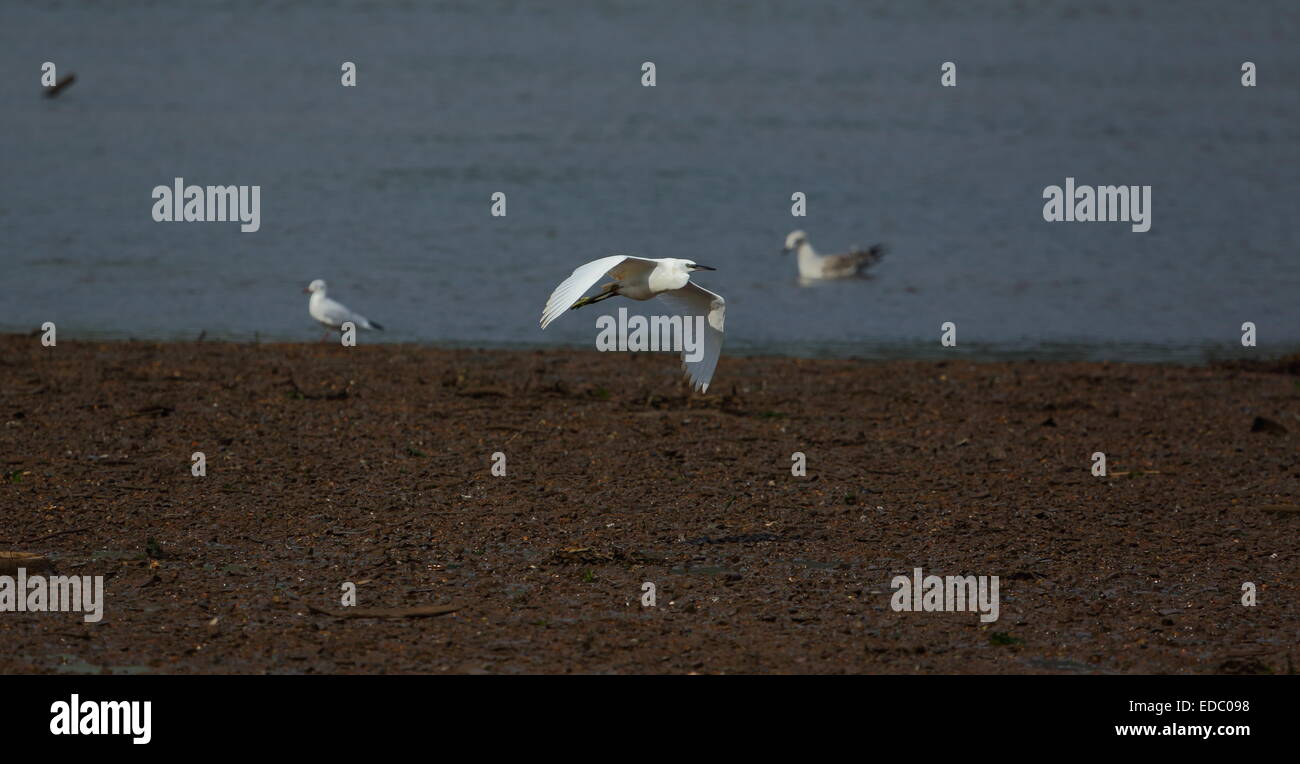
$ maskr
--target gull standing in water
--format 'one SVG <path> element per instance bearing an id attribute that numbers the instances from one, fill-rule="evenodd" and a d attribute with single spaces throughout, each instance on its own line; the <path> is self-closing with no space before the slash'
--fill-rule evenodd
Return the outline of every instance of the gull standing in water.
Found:
<path id="1" fill-rule="evenodd" d="M 309 313 L 313 319 L 328 327 L 322 337 L 322 341 L 328 336 L 331 329 L 341 329 L 343 323 L 351 322 L 358 328 L 370 330 L 384 330 L 381 325 L 366 318 L 327 296 L 327 285 L 324 280 L 315 279 L 303 291 L 312 295 L 309 300 Z"/>
<path id="2" fill-rule="evenodd" d="M 719 360 L 723 338 L 725 302 L 722 297 L 690 281 L 691 273 L 698 270 L 717 270 L 688 260 L 672 258 L 653 259 L 618 255 L 599 259 L 580 266 L 552 292 L 539 322 L 543 329 L 567 310 L 583 307 L 617 296 L 643 301 L 659 297 L 668 303 L 678 315 L 707 317 L 702 353 L 696 361 L 689 361 L 683 352 L 683 368 L 693 387 L 705 393 Z M 592 297 L 581 296 L 607 274 L 614 280 L 602 286 L 599 294 Z"/>
<path id="3" fill-rule="evenodd" d="M 885 247 L 878 243 L 867 250 L 853 249 L 847 253 L 827 255 L 818 255 L 809 242 L 806 233 L 801 230 L 797 230 L 790 233 L 787 237 L 783 254 L 796 250 L 800 278 L 811 280 L 835 279 L 860 276 L 871 266 L 878 262 L 884 256 Z"/>

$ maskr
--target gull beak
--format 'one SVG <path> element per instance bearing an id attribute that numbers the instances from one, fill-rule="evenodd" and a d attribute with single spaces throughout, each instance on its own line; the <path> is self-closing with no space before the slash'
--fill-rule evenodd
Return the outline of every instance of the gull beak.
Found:
<path id="1" fill-rule="evenodd" d="M 691 266 L 691 270 L 702 270 L 715 271 L 718 270 L 714 267 L 696 264 Z"/>
<path id="2" fill-rule="evenodd" d="M 305 293 L 310 294 L 311 292 L 311 290 L 310 289 L 305 287 L 305 288 L 302 289 L 302 292 Z"/>

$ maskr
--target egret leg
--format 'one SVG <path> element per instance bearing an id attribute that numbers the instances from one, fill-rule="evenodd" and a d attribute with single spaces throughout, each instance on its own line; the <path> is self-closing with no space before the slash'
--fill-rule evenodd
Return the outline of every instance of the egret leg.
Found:
<path id="1" fill-rule="evenodd" d="M 617 285 L 612 285 L 607 287 L 605 292 L 594 297 L 584 297 L 573 304 L 570 309 L 575 309 L 602 301 L 618 295 L 617 289 Z"/>

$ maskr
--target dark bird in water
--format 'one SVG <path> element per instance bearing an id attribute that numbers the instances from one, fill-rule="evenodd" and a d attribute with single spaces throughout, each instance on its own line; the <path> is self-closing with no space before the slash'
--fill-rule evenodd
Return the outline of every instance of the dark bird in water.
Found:
<path id="1" fill-rule="evenodd" d="M 45 94 L 47 98 L 52 98 L 58 96 L 61 92 L 75 81 L 76 77 L 75 73 L 68 73 L 67 75 L 59 79 L 54 85 L 47 88 Z"/>

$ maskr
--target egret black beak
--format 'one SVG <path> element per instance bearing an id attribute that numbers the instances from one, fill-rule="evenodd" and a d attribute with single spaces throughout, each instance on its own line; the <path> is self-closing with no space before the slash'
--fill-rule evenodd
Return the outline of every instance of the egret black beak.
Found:
<path id="1" fill-rule="evenodd" d="M 714 267 L 697 264 L 693 264 L 691 267 L 692 270 L 704 270 L 713 271 L 718 270 Z"/>
<path id="2" fill-rule="evenodd" d="M 780 254 L 783 255 L 790 253 L 793 249 L 789 247 L 783 247 L 783 248 Z"/>

